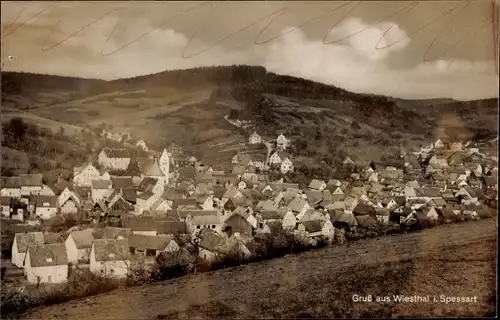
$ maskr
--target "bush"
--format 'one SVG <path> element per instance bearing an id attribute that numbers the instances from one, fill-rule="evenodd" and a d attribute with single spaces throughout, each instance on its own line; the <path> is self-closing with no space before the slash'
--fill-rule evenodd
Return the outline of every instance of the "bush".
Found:
<path id="1" fill-rule="evenodd" d="M 119 287 L 121 283 L 119 280 L 94 274 L 89 271 L 78 271 L 73 272 L 71 279 L 67 282 L 48 291 L 39 293 L 34 295 L 22 295 L 18 293 L 12 293 L 2 294 L 1 299 L 1 309 L 3 315 L 23 312 L 30 308 L 62 303 L 71 300 L 99 294 L 111 291 Z"/>

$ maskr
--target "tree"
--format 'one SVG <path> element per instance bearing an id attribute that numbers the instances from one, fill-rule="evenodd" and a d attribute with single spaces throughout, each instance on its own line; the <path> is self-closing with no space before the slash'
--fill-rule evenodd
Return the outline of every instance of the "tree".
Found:
<path id="1" fill-rule="evenodd" d="M 28 126 L 23 119 L 19 117 L 14 117 L 16 118 L 12 118 L 4 127 L 4 130 L 9 134 L 16 140 L 18 144 L 22 141 L 23 141 L 26 135 L 28 130 Z"/>

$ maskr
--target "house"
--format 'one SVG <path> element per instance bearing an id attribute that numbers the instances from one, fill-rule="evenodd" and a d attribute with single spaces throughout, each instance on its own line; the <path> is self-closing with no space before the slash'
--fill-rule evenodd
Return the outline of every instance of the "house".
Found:
<path id="1" fill-rule="evenodd" d="M 140 139 L 136 143 L 136 147 L 137 147 L 147 152 L 148 150 L 148 148 L 145 142 L 145 141 Z"/>
<path id="2" fill-rule="evenodd" d="M 95 203 L 107 199 L 112 192 L 113 191 L 112 187 L 112 183 L 111 180 L 103 180 L 99 179 L 97 180 L 92 180 L 91 191 L 91 198 L 94 204 Z"/>
<path id="3" fill-rule="evenodd" d="M 493 176 L 485 176 L 483 177 L 484 185 L 486 189 L 494 190 L 498 190 L 498 177 L 495 175 L 491 175 Z"/>
<path id="4" fill-rule="evenodd" d="M 389 210 L 384 208 L 381 208 L 376 210 L 376 220 L 380 223 L 385 224 L 389 224 L 390 212 Z"/>
<path id="5" fill-rule="evenodd" d="M 259 135 L 254 131 L 249 137 L 249 144 L 258 144 L 262 143 L 262 139 L 260 135 Z"/>
<path id="6" fill-rule="evenodd" d="M 330 216 L 330 220 L 335 228 L 342 229 L 344 230 L 349 231 L 357 226 L 357 221 L 354 215 L 351 213 L 346 212 L 342 209 L 343 210 L 328 210 Z"/>
<path id="7" fill-rule="evenodd" d="M 292 162 L 289 157 L 285 157 L 282 161 L 280 167 L 280 171 L 282 174 L 286 174 L 294 171 L 294 166 Z"/>
<path id="8" fill-rule="evenodd" d="M 12 198 L 7 196 L 0 196 L 0 200 L 1 212 L 2 216 L 9 218 L 10 218 L 11 214 L 11 206 Z"/>
<path id="9" fill-rule="evenodd" d="M 11 260 L 13 264 L 20 268 L 24 268 L 24 263 L 28 247 L 31 245 L 35 245 L 37 244 L 42 245 L 44 242 L 44 236 L 42 232 L 27 232 L 25 233 L 17 233 L 15 234 L 11 252 Z"/>
<path id="10" fill-rule="evenodd" d="M 326 189 L 327 185 L 325 181 L 316 179 L 314 179 L 310 182 L 309 187 L 312 191 L 313 190 L 321 191 L 325 189 Z"/>
<path id="11" fill-rule="evenodd" d="M 211 262 L 216 260 L 225 254 L 223 247 L 225 244 L 225 239 L 217 233 L 209 230 L 199 234 L 199 255 L 201 259 Z"/>
<path id="12" fill-rule="evenodd" d="M 130 229 L 132 234 L 138 234 L 156 236 L 157 234 L 157 227 L 155 219 L 152 217 L 139 217 L 130 216 L 121 218 L 121 224 L 123 228 Z"/>
<path id="13" fill-rule="evenodd" d="M 321 220 L 330 219 L 324 215 L 329 213 L 319 210 L 310 209 L 306 211 L 303 216 L 299 219 L 297 220 L 304 221 L 317 220 Z"/>
<path id="14" fill-rule="evenodd" d="M 93 233 L 93 229 L 86 229 L 81 231 L 74 231 L 69 234 L 65 242 L 65 246 L 67 254 L 68 263 L 72 263 L 74 264 L 83 261 L 89 261 L 90 253 L 94 239 Z"/>
<path id="15" fill-rule="evenodd" d="M 408 215 L 407 220 L 411 219 L 415 219 L 421 223 L 424 223 L 430 221 L 436 221 L 439 219 L 439 215 L 435 208 L 431 207 L 425 207 L 413 212 L 409 217 Z"/>
<path id="16" fill-rule="evenodd" d="M 287 207 L 291 210 L 298 220 L 300 220 L 303 216 L 307 210 L 312 209 L 309 205 L 306 200 L 298 197 L 291 201 Z"/>
<path id="17" fill-rule="evenodd" d="M 43 183 L 42 188 L 39 193 L 39 195 L 50 196 L 54 196 L 56 195 L 55 190 L 56 190 L 55 186 L 53 189 L 52 187 L 45 184 L 44 185 Z"/>
<path id="18" fill-rule="evenodd" d="M 223 229 L 229 236 L 236 235 L 240 237 L 247 237 L 247 238 L 252 236 L 253 227 L 252 226 L 245 217 L 239 214 L 235 213 L 228 218 L 224 221 Z"/>
<path id="19" fill-rule="evenodd" d="M 244 217 L 250 224 L 253 228 L 257 228 L 257 220 L 254 215 L 254 213 L 251 207 L 246 207 L 238 206 L 233 212 L 234 214 L 238 214 Z"/>
<path id="20" fill-rule="evenodd" d="M 280 154 L 278 151 L 274 151 L 276 152 L 272 153 L 268 160 L 268 164 L 271 166 L 276 165 L 280 165 L 282 162 L 282 157 L 281 159 Z"/>
<path id="21" fill-rule="evenodd" d="M 168 236 L 159 236 L 137 235 L 131 234 L 128 239 L 128 246 L 132 255 L 137 258 L 141 258 L 148 262 L 154 262 L 159 255 L 163 252 L 177 252 L 180 248 L 176 241 L 172 237 Z"/>
<path id="22" fill-rule="evenodd" d="M 43 220 L 47 220 L 53 217 L 57 214 L 58 210 L 58 197 L 56 196 L 39 196 L 36 198 L 35 211 L 35 215 Z"/>
<path id="23" fill-rule="evenodd" d="M 20 177 L 1 177 L 0 180 L 1 185 L 0 186 L 0 195 L 3 196 L 14 198 L 20 198 L 21 196 L 21 181 Z"/>
<path id="24" fill-rule="evenodd" d="M 61 213 L 77 213 L 82 205 L 82 202 L 78 194 L 66 187 L 61 193 L 58 198 L 58 201 Z"/>
<path id="25" fill-rule="evenodd" d="M 96 239 L 93 243 L 90 256 L 90 271 L 95 274 L 101 274 L 112 277 L 121 278 L 127 276 L 130 266 L 131 259 L 130 256 L 130 250 L 128 246 L 128 240 L 108 239 Z"/>
<path id="26" fill-rule="evenodd" d="M 55 243 L 53 244 L 34 244 L 29 246 L 24 267 L 24 272 L 28 281 L 33 284 L 46 283 L 62 283 L 68 280 L 68 260 L 65 245 L 61 243 Z"/>
<path id="27" fill-rule="evenodd" d="M 165 188 L 165 186 L 162 181 L 156 178 L 152 177 L 144 177 L 139 185 L 137 189 L 138 192 L 151 192 L 155 194 L 161 195 L 164 194 L 168 190 L 170 190 Z"/>
<path id="28" fill-rule="evenodd" d="M 276 148 L 282 151 L 287 149 L 287 148 L 289 145 L 289 141 L 281 132 L 280 134 L 276 140 Z"/>
<path id="29" fill-rule="evenodd" d="M 343 160 L 342 165 L 345 167 L 351 167 L 355 166 L 355 162 L 348 156 Z"/>
<path id="30" fill-rule="evenodd" d="M 363 203 L 358 203 L 354 208 L 352 211 L 352 212 L 355 216 L 362 215 L 368 215 L 374 217 L 376 216 L 376 212 L 374 208 L 371 205 Z"/>
<path id="31" fill-rule="evenodd" d="M 127 149 L 115 149 L 105 148 L 101 150 L 98 156 L 98 161 L 100 165 L 107 169 L 116 170 L 120 170 L 125 171 L 128 167 L 130 163 L 131 159 L 130 155 Z"/>
<path id="32" fill-rule="evenodd" d="M 42 178 L 42 174 L 21 174 L 20 176 L 21 192 L 21 196 L 25 196 L 36 195 L 40 194 L 43 185 Z"/>
<path id="33" fill-rule="evenodd" d="M 173 203 L 169 201 L 162 198 L 159 198 L 156 202 L 151 205 L 150 210 L 162 212 L 166 213 L 167 212 L 171 210 L 172 210 L 171 203 Z"/>
<path id="34" fill-rule="evenodd" d="M 137 197 L 135 208 L 135 212 L 137 215 L 141 215 L 144 210 L 148 210 L 150 209 L 152 205 L 156 203 L 160 197 L 159 195 L 151 192 L 142 192 L 144 193 L 140 193 Z"/>
<path id="35" fill-rule="evenodd" d="M 198 206 L 202 208 L 204 210 L 213 210 L 214 208 L 214 201 L 212 197 L 210 196 L 201 196 L 196 199 Z"/>
<path id="36" fill-rule="evenodd" d="M 322 237 L 331 241 L 334 237 L 334 228 L 330 220 L 322 220 L 316 219 L 318 220 L 314 220 L 302 221 L 297 228 L 296 233 L 303 236 L 308 240 L 314 243 Z"/>
<path id="37" fill-rule="evenodd" d="M 222 227 L 223 223 L 221 217 L 217 215 L 212 214 L 208 215 L 196 215 L 190 218 L 191 219 L 186 219 L 186 223 L 187 227 L 191 234 L 195 234 L 199 232 L 203 229 L 210 229 L 218 233 L 222 232 Z"/>
<path id="38" fill-rule="evenodd" d="M 85 187 L 91 187 L 93 179 L 94 180 L 99 180 L 101 177 L 99 170 L 98 170 L 94 167 L 92 163 L 89 163 L 85 165 L 80 167 L 75 167 L 73 170 L 73 183 L 78 186 Z"/>
<path id="39" fill-rule="evenodd" d="M 456 198 L 463 204 L 473 204 L 478 203 L 479 199 L 478 189 L 473 188 L 469 186 L 463 186 L 459 191 L 455 193 L 455 198 Z"/>

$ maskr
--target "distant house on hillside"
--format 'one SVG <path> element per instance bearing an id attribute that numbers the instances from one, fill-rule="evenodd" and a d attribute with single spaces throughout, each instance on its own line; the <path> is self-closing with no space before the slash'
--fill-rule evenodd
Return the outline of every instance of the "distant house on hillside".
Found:
<path id="1" fill-rule="evenodd" d="M 276 142 L 276 148 L 282 151 L 287 149 L 289 145 L 289 141 L 282 133 L 277 137 Z"/>
<path id="2" fill-rule="evenodd" d="M 137 147 L 147 152 L 149 150 L 144 140 L 138 140 L 136 144 L 136 148 Z"/>
<path id="3" fill-rule="evenodd" d="M 98 154 L 98 160 L 99 164 L 105 168 L 115 170 L 126 170 L 130 164 L 131 158 L 128 150 L 124 149 L 115 149 L 105 148 Z"/>
<path id="4" fill-rule="evenodd" d="M 249 144 L 258 144 L 262 143 L 262 139 L 260 135 L 259 135 L 255 132 L 254 132 L 250 135 L 249 140 Z"/>

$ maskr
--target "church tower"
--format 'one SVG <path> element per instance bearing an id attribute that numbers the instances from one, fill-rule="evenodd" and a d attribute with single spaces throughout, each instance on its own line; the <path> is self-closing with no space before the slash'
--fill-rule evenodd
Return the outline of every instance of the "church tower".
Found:
<path id="1" fill-rule="evenodd" d="M 170 166 L 170 155 L 166 149 L 164 149 L 159 159 L 159 165 L 165 177 L 165 184 L 167 185 L 169 184 Z"/>

